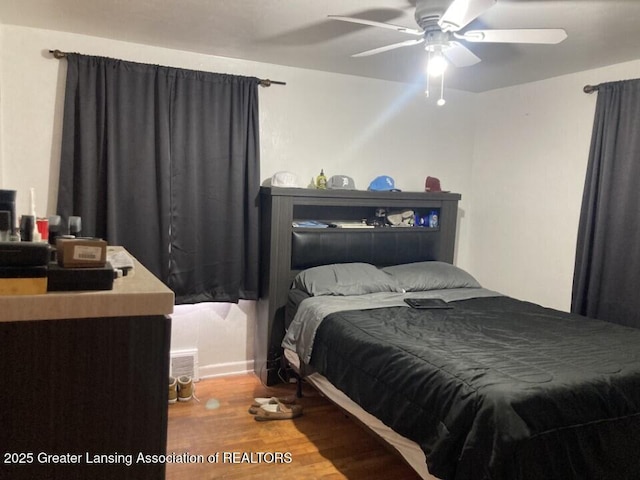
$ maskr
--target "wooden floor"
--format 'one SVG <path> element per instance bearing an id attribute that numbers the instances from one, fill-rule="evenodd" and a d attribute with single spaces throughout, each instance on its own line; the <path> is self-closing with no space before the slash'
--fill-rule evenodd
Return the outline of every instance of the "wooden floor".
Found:
<path id="1" fill-rule="evenodd" d="M 236 479 L 271 478 L 275 480 L 304 479 L 374 479 L 415 480 L 419 478 L 401 459 L 309 386 L 303 388 L 304 396 L 297 401 L 304 407 L 304 415 L 293 420 L 258 422 L 247 411 L 254 397 L 285 396 L 295 397 L 295 385 L 289 384 L 271 388 L 263 386 L 254 374 L 202 380 L 196 384 L 196 393 L 199 400 L 169 405 L 169 420 L 167 453 L 201 455 L 202 463 L 168 463 L 166 473 L 166 480 L 203 479 Z M 281 454 L 282 462 L 272 462 L 275 454 Z M 230 461 L 235 451 L 235 461 Z"/>

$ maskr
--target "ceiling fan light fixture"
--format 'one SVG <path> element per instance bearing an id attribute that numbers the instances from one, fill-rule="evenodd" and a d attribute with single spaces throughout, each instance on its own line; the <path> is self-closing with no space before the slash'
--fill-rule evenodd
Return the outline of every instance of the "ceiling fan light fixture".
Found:
<path id="1" fill-rule="evenodd" d="M 432 55 L 430 51 L 427 66 L 427 73 L 432 77 L 438 77 L 442 75 L 446 70 L 448 66 L 448 63 L 441 51 L 436 51 Z"/>
<path id="2" fill-rule="evenodd" d="M 428 99 L 430 96 L 430 77 L 439 77 L 440 87 L 440 97 L 436 103 L 438 107 L 444 106 L 446 102 L 444 98 L 444 80 L 446 68 L 448 64 L 442 53 L 442 48 L 434 50 L 429 48 L 428 51 L 426 83 L 426 89 L 425 94 Z"/>

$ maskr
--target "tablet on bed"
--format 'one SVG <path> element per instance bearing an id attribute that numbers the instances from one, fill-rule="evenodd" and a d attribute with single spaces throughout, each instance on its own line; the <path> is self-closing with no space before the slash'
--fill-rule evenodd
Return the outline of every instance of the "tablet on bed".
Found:
<path id="1" fill-rule="evenodd" d="M 449 309 L 454 308 L 443 300 L 438 298 L 405 298 L 404 300 L 407 304 L 413 308 L 420 309 Z"/>

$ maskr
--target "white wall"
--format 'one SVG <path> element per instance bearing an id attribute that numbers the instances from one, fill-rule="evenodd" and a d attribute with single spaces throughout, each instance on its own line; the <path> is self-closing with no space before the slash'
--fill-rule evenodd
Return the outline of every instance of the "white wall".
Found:
<path id="1" fill-rule="evenodd" d="M 479 96 L 478 109 L 482 121 L 477 124 L 472 178 L 473 182 L 471 197 L 469 268 L 484 286 L 512 296 L 562 310 L 570 309 L 577 230 L 597 94 L 586 95 L 582 89 L 584 85 L 640 77 L 640 60 L 486 93 Z"/>
<path id="2" fill-rule="evenodd" d="M 198 349 L 199 377 L 209 377 L 249 371 L 253 371 L 253 341 L 255 329 L 256 307 L 256 302 L 241 300 L 238 304 L 220 303 L 203 303 L 192 305 L 177 305 L 172 316 L 172 328 L 171 351 Z"/>
<path id="3" fill-rule="evenodd" d="M 473 116 L 475 95 L 452 91 L 447 93 L 447 106 L 441 109 L 426 101 L 421 91 L 402 84 L 204 55 L 58 32 L 3 25 L 0 29 L 0 176 L 1 186 L 18 190 L 17 215 L 27 212 L 29 187 L 36 187 L 36 211 L 41 216 L 55 213 L 59 160 L 65 62 L 52 59 L 47 50 L 55 49 L 200 70 L 255 76 L 288 82 L 286 86 L 274 86 L 260 90 L 261 166 L 263 180 L 278 170 L 292 170 L 306 183 L 323 168 L 327 175 L 338 174 L 352 175 L 359 189 L 366 189 L 370 180 L 381 173 L 393 176 L 399 188 L 409 191 L 422 191 L 426 175 L 439 176 L 445 189 L 463 193 L 456 258 L 460 266 L 468 265 L 468 219 L 474 120 Z M 223 373 L 243 367 L 253 357 L 251 337 L 255 320 L 254 302 L 242 302 L 239 306 L 211 305 L 178 308 L 173 325 L 173 342 L 179 350 L 199 346 L 200 365 L 206 372 Z"/>

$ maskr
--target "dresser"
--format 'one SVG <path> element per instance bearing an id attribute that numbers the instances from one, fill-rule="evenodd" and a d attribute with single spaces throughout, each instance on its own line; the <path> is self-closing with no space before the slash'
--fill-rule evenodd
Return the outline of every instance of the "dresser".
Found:
<path id="1" fill-rule="evenodd" d="M 164 479 L 165 465 L 153 459 L 166 453 L 170 332 L 174 293 L 134 259 L 134 268 L 127 276 L 114 280 L 113 289 L 108 291 L 53 292 L 41 295 L 0 296 L 0 370 L 2 374 L 2 400 L 0 408 L 0 479 Z"/>

